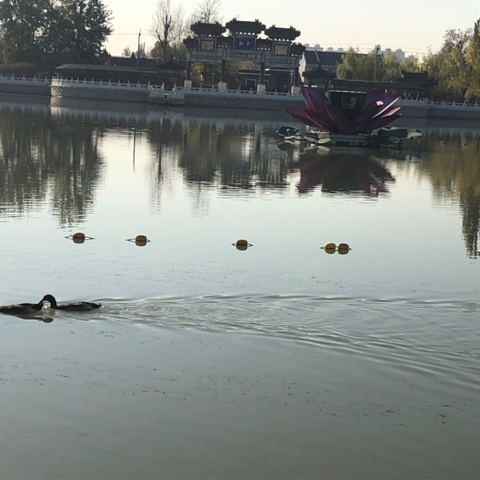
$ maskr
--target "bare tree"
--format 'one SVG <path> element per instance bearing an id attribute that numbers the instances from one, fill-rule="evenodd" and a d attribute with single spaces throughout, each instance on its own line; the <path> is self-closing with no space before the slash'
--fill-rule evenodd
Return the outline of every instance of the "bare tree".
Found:
<path id="1" fill-rule="evenodd" d="M 200 0 L 200 2 L 198 3 L 193 16 L 194 20 L 204 23 L 212 23 L 221 21 L 220 13 L 221 7 L 221 0 Z"/>
<path id="2" fill-rule="evenodd" d="M 158 40 L 162 54 L 163 60 L 167 60 L 168 54 L 172 47 L 176 46 L 182 41 L 184 32 L 184 14 L 181 6 L 175 9 L 172 9 L 171 0 L 159 0 L 155 11 L 152 18 L 152 25 L 150 31 Z"/>

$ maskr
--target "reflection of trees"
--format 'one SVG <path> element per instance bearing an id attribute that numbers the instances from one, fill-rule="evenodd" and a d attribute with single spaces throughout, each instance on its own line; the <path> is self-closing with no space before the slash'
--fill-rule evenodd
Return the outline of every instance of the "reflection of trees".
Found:
<path id="1" fill-rule="evenodd" d="M 187 118 L 183 122 L 166 117 L 160 121 L 152 123 L 152 127 L 148 134 L 159 163 L 155 168 L 155 175 L 159 182 L 165 183 L 166 169 L 161 167 L 160 162 L 167 163 L 171 157 L 176 157 L 176 163 L 182 170 L 189 189 L 198 199 L 205 187 L 210 189 L 212 185 L 227 192 L 231 189 L 251 190 L 256 186 L 270 188 L 284 188 L 286 184 L 286 154 L 273 147 L 260 127 L 251 123 L 217 122 L 206 119 L 189 122 Z"/>
<path id="2" fill-rule="evenodd" d="M 299 193 L 306 193 L 316 186 L 321 185 L 323 191 L 360 191 L 372 196 L 376 196 L 381 192 L 387 192 L 386 182 L 391 182 L 395 181 L 391 173 L 366 153 L 326 153 L 320 154 L 316 148 L 303 154 L 298 162 L 290 164 L 291 170 L 300 170 L 300 182 L 298 186 Z"/>
<path id="3" fill-rule="evenodd" d="M 101 163 L 97 144 L 98 136 L 91 126 L 68 122 L 58 124 L 51 119 L 47 112 L 20 111 L 14 109 L 0 111 L 0 203 L 5 206 L 10 206 L 22 215 L 46 200 L 50 200 L 54 212 L 59 218 L 61 224 L 70 224 L 83 220 L 94 203 L 94 190 L 99 181 Z"/>
<path id="4" fill-rule="evenodd" d="M 480 222 L 480 184 L 479 139 L 471 137 L 445 134 L 447 135 L 429 135 L 424 140 L 424 147 L 431 153 L 419 163 L 419 169 L 422 174 L 430 178 L 437 198 L 443 200 L 447 198 L 455 199 L 458 197 L 463 216 L 462 231 L 467 250 L 467 254 L 471 257 L 476 257 L 478 250 L 478 238 Z"/>

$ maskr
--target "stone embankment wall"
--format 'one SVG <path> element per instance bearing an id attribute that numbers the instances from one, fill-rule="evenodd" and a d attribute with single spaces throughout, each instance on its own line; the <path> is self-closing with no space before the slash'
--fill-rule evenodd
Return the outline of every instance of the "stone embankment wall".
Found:
<path id="1" fill-rule="evenodd" d="M 72 98 L 77 98 L 97 100 L 109 100 L 119 102 L 128 102 L 147 103 L 149 95 L 149 85 L 136 84 L 94 81 L 67 79 L 52 79 L 51 84 L 51 94 L 53 97 Z"/>
<path id="2" fill-rule="evenodd" d="M 272 92 L 263 92 L 217 89 L 191 88 L 176 88 L 171 92 L 165 92 L 162 87 L 148 85 L 113 82 L 99 82 L 83 80 L 65 79 L 46 79 L 5 77 L 0 75 L 0 93 L 36 95 L 94 100 L 108 100 L 118 102 L 148 103 L 162 105 L 182 105 L 196 107 L 217 107 L 222 108 L 273 111 L 282 111 L 288 107 L 305 107 L 302 95 L 292 95 L 288 93 Z M 440 102 L 434 102 L 427 100 L 402 100 L 397 103 L 402 107 L 401 113 L 404 118 L 438 119 L 453 120 L 480 120 L 480 104 L 460 104 Z"/>
<path id="3" fill-rule="evenodd" d="M 50 81 L 46 79 L 6 76 L 0 75 L 0 93 L 5 94 L 13 94 L 34 95 L 51 96 L 50 87 Z"/>
<path id="4" fill-rule="evenodd" d="M 288 107 L 304 107 L 305 103 L 302 96 L 293 97 L 289 96 L 284 98 L 280 97 L 271 97 L 263 95 L 254 95 L 244 96 L 240 95 L 232 96 L 206 95 L 200 95 L 186 91 L 184 105 L 195 107 L 208 107 L 231 108 L 258 110 L 281 111 Z"/>
<path id="5" fill-rule="evenodd" d="M 101 100 L 99 101 L 107 100 L 119 102 L 126 102 L 147 103 L 148 99 L 148 91 L 143 90 L 139 91 L 131 91 L 108 89 L 97 89 L 75 88 L 61 87 L 51 86 L 51 94 L 53 97 L 70 98 L 75 98 L 95 100 Z"/>
<path id="6" fill-rule="evenodd" d="M 444 102 L 435 102 L 427 100 L 399 100 L 398 105 L 402 107 L 400 112 L 403 118 L 421 118 L 453 120 L 480 120 L 480 104 L 459 104 Z"/>

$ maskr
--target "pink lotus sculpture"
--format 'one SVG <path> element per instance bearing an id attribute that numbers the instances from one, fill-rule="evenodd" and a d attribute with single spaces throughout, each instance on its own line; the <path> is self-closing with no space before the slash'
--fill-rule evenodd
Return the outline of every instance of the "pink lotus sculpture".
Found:
<path id="1" fill-rule="evenodd" d="M 368 92 L 364 98 L 364 103 L 357 118 L 349 119 L 342 110 L 332 105 L 324 93 L 310 87 L 302 87 L 302 93 L 308 108 L 291 107 L 284 110 L 294 118 L 309 126 L 332 133 L 352 135 L 357 134 L 366 134 L 383 127 L 400 117 L 398 111 L 402 108 L 394 105 L 400 97 L 389 94 L 383 89 L 378 89 Z"/>

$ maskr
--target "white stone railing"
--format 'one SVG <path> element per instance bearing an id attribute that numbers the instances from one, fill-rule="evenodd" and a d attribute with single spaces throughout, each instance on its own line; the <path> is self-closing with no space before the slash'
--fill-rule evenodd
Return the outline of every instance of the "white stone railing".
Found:
<path id="1" fill-rule="evenodd" d="M 150 97 L 163 98 L 165 97 L 164 83 L 160 86 L 154 85 L 150 85 L 149 83 L 148 88 Z"/>
<path id="2" fill-rule="evenodd" d="M 51 82 L 51 87 L 62 87 L 81 88 L 104 89 L 111 89 L 133 91 L 142 91 L 147 92 L 151 86 L 149 84 L 131 83 L 130 82 L 124 83 L 107 81 L 109 82 L 91 80 L 87 80 L 59 78 L 53 78 Z"/>
<path id="3" fill-rule="evenodd" d="M 47 77 L 43 78 L 39 78 L 35 77 L 31 78 L 26 78 L 25 76 L 21 77 L 15 77 L 14 75 L 6 76 L 0 75 L 0 83 L 5 84 L 27 85 L 32 86 L 42 86 L 46 87 L 50 86 L 50 81 Z"/>
<path id="4" fill-rule="evenodd" d="M 293 95 L 288 92 L 259 92 L 252 90 L 247 91 L 238 89 L 233 90 L 213 88 L 193 88 L 185 89 L 182 87 L 176 87 L 175 91 L 183 90 L 184 93 L 210 96 L 211 95 L 219 96 L 236 97 L 243 97 L 241 98 L 249 97 L 254 98 L 252 97 L 285 98 L 293 98 L 297 99 L 301 95 Z"/>
<path id="5" fill-rule="evenodd" d="M 47 87 L 45 86 L 78 88 L 109 89 L 120 91 L 143 92 L 148 93 L 150 97 L 163 98 L 167 96 L 181 98 L 186 94 L 234 98 L 257 98 L 288 99 L 297 100 L 302 96 L 288 92 L 259 92 L 252 90 L 247 91 L 238 89 L 233 90 L 213 88 L 187 88 L 175 86 L 171 92 L 166 92 L 163 85 L 159 86 L 155 85 L 135 83 L 126 83 L 107 81 L 84 80 L 69 78 L 31 78 L 0 75 L 0 84 L 38 86 Z M 419 108 L 453 110 L 460 111 L 480 111 L 480 104 L 476 103 L 435 102 L 427 99 L 400 99 L 397 106 Z"/>

